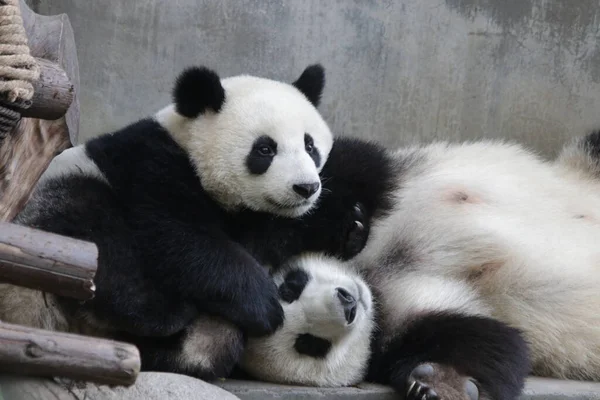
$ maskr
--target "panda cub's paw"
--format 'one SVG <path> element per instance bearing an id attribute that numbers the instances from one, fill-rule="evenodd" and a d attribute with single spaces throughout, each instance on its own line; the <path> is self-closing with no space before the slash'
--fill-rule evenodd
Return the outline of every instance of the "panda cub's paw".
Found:
<path id="1" fill-rule="evenodd" d="M 408 378 L 407 387 L 406 400 L 479 400 L 479 389 L 473 380 L 467 377 L 460 375 L 454 368 L 434 363 L 422 363 L 413 370 Z"/>
<path id="2" fill-rule="evenodd" d="M 358 254 L 365 247 L 369 233 L 369 225 L 365 213 L 363 205 L 359 201 L 354 205 L 349 217 L 348 229 L 345 233 L 345 239 L 342 251 L 342 259 L 347 260 Z"/>
<path id="3" fill-rule="evenodd" d="M 258 337 L 271 334 L 283 325 L 284 313 L 279 298 L 278 288 L 267 273 L 261 270 L 256 275 L 246 275 L 237 277 L 239 290 L 232 293 L 230 301 L 214 301 L 203 304 L 203 308 L 230 321 L 241 329 L 247 336 Z"/>

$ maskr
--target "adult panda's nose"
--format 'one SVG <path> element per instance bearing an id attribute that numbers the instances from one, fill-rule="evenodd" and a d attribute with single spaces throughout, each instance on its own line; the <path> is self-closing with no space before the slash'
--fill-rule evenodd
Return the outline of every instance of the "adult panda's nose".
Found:
<path id="1" fill-rule="evenodd" d="M 293 190 L 298 194 L 304 198 L 307 199 L 311 197 L 312 195 L 316 193 L 320 186 L 320 182 L 313 182 L 315 183 L 310 183 L 294 184 L 293 186 Z"/>
<path id="2" fill-rule="evenodd" d="M 344 313 L 345 318 L 348 324 L 351 324 L 354 320 L 356 313 L 357 303 L 355 298 L 346 290 L 340 287 L 336 288 L 338 298 L 342 305 Z"/>

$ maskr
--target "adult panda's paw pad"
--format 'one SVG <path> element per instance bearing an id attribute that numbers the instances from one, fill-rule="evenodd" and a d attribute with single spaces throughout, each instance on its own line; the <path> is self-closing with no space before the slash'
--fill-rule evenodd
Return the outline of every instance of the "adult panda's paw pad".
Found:
<path id="1" fill-rule="evenodd" d="M 474 381 L 470 378 L 460 375 L 454 368 L 434 363 L 424 363 L 417 366 L 411 373 L 407 382 L 407 400 L 479 400 L 479 390 Z"/>
<path id="2" fill-rule="evenodd" d="M 360 203 L 356 203 L 351 211 L 349 228 L 347 232 L 342 253 L 342 258 L 346 260 L 351 258 L 360 253 L 366 244 L 369 232 L 367 218 L 365 217 L 364 206 Z"/>
<path id="3" fill-rule="evenodd" d="M 406 395 L 406 400 L 445 400 L 440 398 L 434 390 L 426 384 L 420 381 L 412 379 L 413 380 L 409 380 L 410 384 Z"/>

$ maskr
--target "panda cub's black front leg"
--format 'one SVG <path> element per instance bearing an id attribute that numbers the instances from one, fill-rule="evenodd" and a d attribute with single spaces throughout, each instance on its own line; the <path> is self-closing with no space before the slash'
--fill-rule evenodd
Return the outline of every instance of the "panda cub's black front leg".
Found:
<path id="1" fill-rule="evenodd" d="M 199 312 L 216 315 L 232 322 L 250 336 L 260 336 L 272 333 L 283 323 L 283 311 L 275 284 L 264 267 L 240 245 L 218 230 L 204 231 L 179 226 L 177 239 L 168 238 L 164 242 L 178 240 L 177 246 L 169 246 L 165 249 L 154 249 L 152 254 L 157 259 L 146 272 L 153 275 L 156 282 L 160 282 L 161 288 L 175 297 L 193 303 Z M 151 242 L 161 244 L 160 236 Z M 166 232 L 175 231 L 166 229 Z"/>
<path id="2" fill-rule="evenodd" d="M 352 258 L 359 253 L 365 246 L 369 235 L 370 225 L 365 215 L 365 211 L 363 205 L 358 201 L 353 207 L 346 220 L 346 225 L 343 231 L 343 241 L 341 249 L 341 257 L 344 261 Z"/>
<path id="3" fill-rule="evenodd" d="M 369 234 L 370 223 L 368 215 L 363 205 L 359 202 L 347 202 L 325 197 L 314 212 L 303 219 L 304 226 L 301 228 L 304 236 L 303 243 L 307 244 L 304 251 L 312 251 L 323 252 L 343 260 L 351 259 L 365 247 Z"/>

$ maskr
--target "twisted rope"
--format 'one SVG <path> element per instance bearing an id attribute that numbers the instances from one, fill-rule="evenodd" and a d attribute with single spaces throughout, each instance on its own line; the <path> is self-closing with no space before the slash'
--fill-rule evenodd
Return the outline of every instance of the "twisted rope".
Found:
<path id="1" fill-rule="evenodd" d="M 0 96 L 4 105 L 0 105 L 0 138 L 2 138 L 12 130 L 20 118 L 19 109 L 24 109 L 30 106 L 34 91 L 33 82 L 39 78 L 40 70 L 35 58 L 31 56 L 26 33 L 24 27 L 19 4 L 19 0 L 0 0 Z"/>

